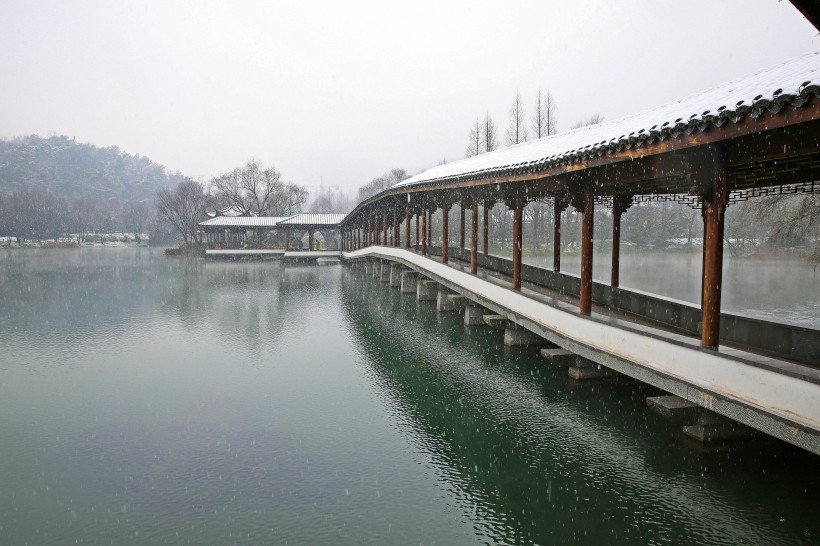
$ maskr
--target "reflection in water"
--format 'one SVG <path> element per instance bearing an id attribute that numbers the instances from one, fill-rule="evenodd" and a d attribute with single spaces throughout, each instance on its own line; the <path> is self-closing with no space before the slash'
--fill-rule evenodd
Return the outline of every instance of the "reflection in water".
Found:
<path id="1" fill-rule="evenodd" d="M 811 542 L 820 530 L 812 515 L 816 458 L 771 441 L 731 452 L 708 453 L 682 440 L 679 431 L 645 410 L 646 389 L 627 381 L 577 386 L 527 352 L 505 350 L 496 331 L 465 330 L 456 315 L 442 315 L 347 267 L 286 266 L 278 262 L 216 262 L 167 258 L 158 251 L 138 248 L 0 253 L 0 507 L 0 543 L 62 544 L 71 542 L 158 543 L 458 543 L 493 542 L 510 543 Z"/>
<path id="2" fill-rule="evenodd" d="M 781 465 L 776 455 L 800 461 L 806 473 L 812 475 L 813 457 L 783 445 L 766 444 L 769 453 L 761 455 L 758 450 L 709 454 L 692 445 L 668 445 L 675 440 L 665 436 L 666 425 L 647 412 L 644 405 L 647 389 L 631 382 L 573 385 L 559 370 L 547 369 L 527 350 L 504 350 L 499 332 L 480 328 L 464 334 L 459 315 L 442 315 L 436 320 L 433 305 L 417 306 L 414 301 L 373 283 L 367 275 L 345 279 L 348 320 L 356 327 L 357 343 L 365 348 L 373 378 L 403 432 L 416 449 L 430 459 L 442 486 L 454 494 L 462 511 L 493 541 L 555 543 L 580 540 L 592 543 L 667 542 L 688 536 L 687 541 L 710 543 L 765 543 L 788 539 L 789 534 L 818 532 L 805 491 L 795 499 L 790 491 L 801 489 L 800 475 Z M 792 530 L 749 497 L 751 491 L 780 498 L 779 510 L 796 512 Z M 374 298 L 374 285 L 387 294 Z M 761 481 L 761 470 L 769 476 Z"/>

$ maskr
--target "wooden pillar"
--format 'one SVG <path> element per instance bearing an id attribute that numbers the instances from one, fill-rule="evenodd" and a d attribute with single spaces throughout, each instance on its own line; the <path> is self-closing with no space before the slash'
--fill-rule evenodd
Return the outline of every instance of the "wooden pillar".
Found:
<path id="1" fill-rule="evenodd" d="M 624 212 L 628 209 L 631 204 L 631 196 L 621 196 L 613 196 L 613 208 L 612 212 L 613 216 L 612 247 L 611 282 L 611 286 L 616 289 L 619 285 L 619 266 L 621 219 Z"/>
<path id="2" fill-rule="evenodd" d="M 713 174 L 713 183 L 709 198 L 705 200 L 706 210 L 706 215 L 704 223 L 704 251 L 702 303 L 702 346 L 708 348 L 717 348 L 719 344 L 722 277 L 723 253 L 724 219 L 728 196 L 726 171 L 720 158 L 720 162 Z"/>
<path id="3" fill-rule="evenodd" d="M 308 243 L 308 251 L 310 251 L 314 250 L 314 237 L 315 231 L 309 228 L 308 233 L 309 238 Z"/>
<path id="4" fill-rule="evenodd" d="M 450 204 L 443 204 L 442 207 L 442 262 L 446 264 L 449 258 L 449 252 L 448 250 L 449 246 L 449 210 L 451 206 Z"/>
<path id="5" fill-rule="evenodd" d="M 557 197 L 554 200 L 554 234 L 553 243 L 554 247 L 553 258 L 553 268 L 554 272 L 560 272 L 561 252 L 561 215 L 565 207 L 563 205 Z"/>
<path id="6" fill-rule="evenodd" d="M 472 202 L 471 223 L 471 254 L 470 261 L 472 274 L 477 274 L 478 236 L 478 200 L 474 199 Z"/>
<path id="7" fill-rule="evenodd" d="M 513 209 L 514 213 L 513 220 L 513 289 L 517 290 L 521 289 L 522 244 L 523 210 L 523 200 L 520 194 L 517 194 L 514 199 Z"/>
<path id="8" fill-rule="evenodd" d="M 381 243 L 385 246 L 389 246 L 388 231 L 388 213 L 386 210 L 383 215 L 383 243 Z"/>
<path id="9" fill-rule="evenodd" d="M 430 210 L 426 212 L 428 216 L 427 223 L 427 244 L 428 250 L 432 245 L 432 217 L 434 211 Z"/>
<path id="10" fill-rule="evenodd" d="M 594 214 L 594 199 L 593 186 L 588 183 L 583 189 L 583 204 L 581 262 L 579 311 L 583 315 L 590 315 L 591 311 L 592 295 L 593 238 Z"/>
<path id="11" fill-rule="evenodd" d="M 421 243 L 420 236 L 420 217 L 419 213 L 416 213 L 415 218 L 416 216 L 415 227 L 415 235 L 416 247 L 420 247 Z"/>
<path id="12" fill-rule="evenodd" d="M 489 209 L 491 205 L 490 202 L 485 201 L 483 207 L 483 253 L 486 257 L 489 253 Z"/>
<path id="13" fill-rule="evenodd" d="M 410 231 L 411 217 L 410 206 L 411 205 L 407 204 L 405 210 L 405 248 L 410 249 L 411 243 L 410 237 L 411 235 Z"/>
<path id="14" fill-rule="evenodd" d="M 460 249 L 464 251 L 465 245 L 465 209 L 463 201 L 459 206 L 460 210 Z"/>
<path id="15" fill-rule="evenodd" d="M 395 207 L 393 210 L 393 247 L 400 247 L 400 231 L 398 225 L 398 212 Z"/>
<path id="16" fill-rule="evenodd" d="M 427 256 L 427 233 L 428 229 L 427 218 L 427 199 L 426 194 L 423 199 L 422 212 L 422 224 L 421 233 L 422 237 L 421 246 L 421 250 L 422 256 Z"/>
<path id="17" fill-rule="evenodd" d="M 368 218 L 366 234 L 365 235 L 365 246 L 370 246 L 372 243 L 372 219 Z"/>

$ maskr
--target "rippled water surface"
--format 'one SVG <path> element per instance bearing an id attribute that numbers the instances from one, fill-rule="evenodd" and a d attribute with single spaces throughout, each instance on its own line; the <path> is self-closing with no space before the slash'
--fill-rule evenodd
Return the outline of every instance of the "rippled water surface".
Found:
<path id="1" fill-rule="evenodd" d="M 160 251 L 138 248 L 0 252 L 0 544 L 135 543 L 257 544 L 586 543 L 812 544 L 820 537 L 817 509 L 818 458 L 776 442 L 764 441 L 725 451 L 707 450 L 682 438 L 678 429 L 646 411 L 644 398 L 654 392 L 628 381 L 578 385 L 542 363 L 533 350 L 504 350 L 498 331 L 463 328 L 459 315 L 441 315 L 350 267 L 287 266 L 276 262 L 217 262 L 166 258 Z"/>

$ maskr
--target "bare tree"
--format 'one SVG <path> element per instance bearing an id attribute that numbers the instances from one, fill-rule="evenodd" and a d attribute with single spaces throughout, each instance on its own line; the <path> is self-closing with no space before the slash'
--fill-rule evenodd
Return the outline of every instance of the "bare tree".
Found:
<path id="1" fill-rule="evenodd" d="M 225 206 L 236 205 L 241 205 L 246 208 L 243 196 L 242 179 L 241 169 L 236 168 L 231 171 L 220 175 L 212 179 L 210 184 L 213 188 L 220 203 Z"/>
<path id="2" fill-rule="evenodd" d="M 527 141 L 527 131 L 525 117 L 525 111 L 520 92 L 516 92 L 515 98 L 509 112 L 509 127 L 506 134 L 506 141 L 508 146 L 515 145 Z"/>
<path id="3" fill-rule="evenodd" d="M 554 98 L 549 90 L 545 94 L 539 89 L 537 94 L 535 108 L 531 123 L 531 128 L 535 138 L 540 138 L 557 133 L 557 120 L 556 116 L 557 108 Z"/>
<path id="4" fill-rule="evenodd" d="M 574 123 L 570 127 L 570 129 L 577 129 L 582 127 L 587 126 L 598 124 L 604 121 L 604 117 L 598 113 L 594 113 L 589 116 Z"/>
<path id="5" fill-rule="evenodd" d="M 307 190 L 303 187 L 293 183 L 282 184 L 281 190 L 277 192 L 274 206 L 271 211 L 273 215 L 290 216 L 301 212 L 307 200 L 308 196 Z"/>
<path id="6" fill-rule="evenodd" d="M 490 152 L 494 150 L 498 147 L 496 128 L 494 123 L 487 112 L 483 124 L 483 133 L 482 138 L 485 152 Z"/>
<path id="7" fill-rule="evenodd" d="M 468 146 L 464 157 L 471 157 L 481 153 L 482 131 L 480 120 L 477 118 L 474 125 L 470 130 Z"/>
<path id="8" fill-rule="evenodd" d="M 359 188 L 359 200 L 362 201 L 377 194 L 382 191 L 391 187 L 394 185 L 407 179 L 408 177 L 406 170 L 399 168 L 395 168 L 380 176 L 372 179 L 370 183 L 364 185 Z"/>
<path id="9" fill-rule="evenodd" d="M 201 236 L 198 226 L 207 205 L 207 196 L 202 185 L 190 178 L 178 184 L 172 189 L 164 188 L 159 191 L 157 197 L 157 216 L 160 221 L 164 221 L 171 225 L 174 229 L 183 239 L 186 244 L 201 243 Z"/>

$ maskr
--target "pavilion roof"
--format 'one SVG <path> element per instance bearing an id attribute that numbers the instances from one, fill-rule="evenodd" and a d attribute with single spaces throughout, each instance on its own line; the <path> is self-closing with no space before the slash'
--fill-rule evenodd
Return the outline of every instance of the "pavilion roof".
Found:
<path id="1" fill-rule="evenodd" d="M 260 216 L 218 216 L 198 223 L 204 227 L 235 227 L 258 228 L 271 228 L 275 227 L 284 220 L 291 217 L 283 216 L 278 217 Z"/>
<path id="2" fill-rule="evenodd" d="M 281 221 L 279 224 L 284 226 L 291 225 L 328 226 L 335 226 L 342 222 L 347 215 L 345 214 L 335 214 L 323 213 L 319 214 L 313 213 L 303 213 L 289 217 L 285 220 Z"/>
<path id="3" fill-rule="evenodd" d="M 664 140 L 697 133 L 709 128 L 738 123 L 748 116 L 756 118 L 766 111 L 778 114 L 788 105 L 801 107 L 814 97 L 820 96 L 820 50 L 791 60 L 754 74 L 716 87 L 689 97 L 639 114 L 576 129 L 434 167 L 393 186 L 391 190 L 428 183 L 488 178 L 543 170 L 554 166 L 567 165 Z"/>

